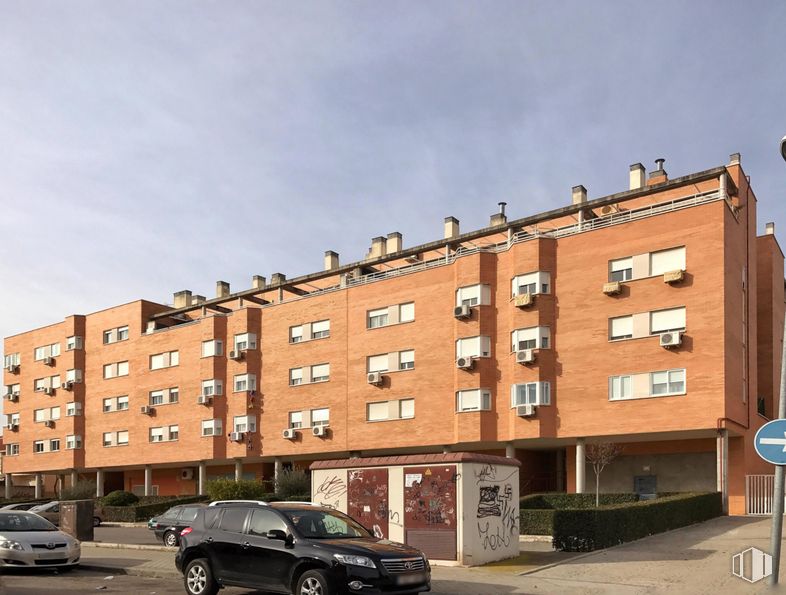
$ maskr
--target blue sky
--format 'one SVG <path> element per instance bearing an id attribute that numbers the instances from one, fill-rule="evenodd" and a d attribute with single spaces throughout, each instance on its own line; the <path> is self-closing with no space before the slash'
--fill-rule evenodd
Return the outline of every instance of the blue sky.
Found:
<path id="1" fill-rule="evenodd" d="M 70 1 L 2 0 L 0 8 L 0 337 L 139 298 L 168 302 L 182 288 L 212 297 L 216 279 L 231 281 L 233 291 L 249 287 L 252 274 L 296 276 L 321 269 L 324 250 L 338 250 L 344 263 L 362 258 L 373 236 L 402 231 L 406 247 L 441 237 L 444 216 L 458 216 L 464 231 L 484 226 L 500 199 L 508 202 L 508 216 L 516 218 L 570 203 L 570 187 L 584 183 L 591 198 L 627 189 L 628 165 L 664 157 L 671 177 L 725 164 L 730 153 L 740 152 L 759 199 L 760 226 L 773 219 L 786 234 L 786 166 L 776 148 L 786 129 L 786 4 L 780 1 L 724 2 L 461 2 L 322 2 Z"/>

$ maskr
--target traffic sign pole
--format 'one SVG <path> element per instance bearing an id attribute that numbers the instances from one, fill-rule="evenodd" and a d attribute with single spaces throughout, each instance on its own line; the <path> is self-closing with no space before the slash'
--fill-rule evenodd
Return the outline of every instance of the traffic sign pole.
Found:
<path id="1" fill-rule="evenodd" d="M 784 465 L 777 465 L 775 469 L 773 512 L 770 553 L 772 557 L 772 573 L 768 579 L 770 585 L 777 585 L 779 581 L 779 574 L 784 506 Z M 786 343 L 782 342 L 781 375 L 778 414 L 779 419 L 786 419 Z M 784 318 L 784 340 L 786 340 L 786 318 Z M 786 444 L 783 449 L 786 450 Z"/>

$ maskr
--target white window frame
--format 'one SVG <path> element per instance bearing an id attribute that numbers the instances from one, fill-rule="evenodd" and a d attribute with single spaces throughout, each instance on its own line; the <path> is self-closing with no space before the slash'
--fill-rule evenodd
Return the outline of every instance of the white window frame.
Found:
<path id="1" fill-rule="evenodd" d="M 256 433 L 256 418 L 252 415 L 245 415 L 243 416 L 233 416 L 233 431 L 240 433 Z"/>
<path id="2" fill-rule="evenodd" d="M 413 419 L 415 416 L 415 398 L 402 398 L 404 399 L 399 399 L 398 403 L 399 415 L 399 419 Z M 409 414 L 405 415 L 404 413 L 405 407 L 409 407 L 410 402 L 411 404 L 411 415 Z"/>
<path id="3" fill-rule="evenodd" d="M 201 437 L 214 437 L 222 435 L 222 419 L 210 419 L 208 420 L 201 420 Z"/>
<path id="4" fill-rule="evenodd" d="M 474 284 L 457 288 L 456 293 L 456 307 L 467 305 L 471 307 L 490 304 L 490 286 L 486 284 Z"/>
<path id="5" fill-rule="evenodd" d="M 550 294 L 550 273 L 545 271 L 535 271 L 530 273 L 514 276 L 511 282 L 511 292 L 513 297 L 528 293 L 532 295 L 546 294 Z"/>
<path id="6" fill-rule="evenodd" d="M 165 352 L 151 355 L 149 359 L 149 368 L 151 371 L 179 366 L 179 353 L 178 349 L 173 351 Z M 117 366 L 120 367 L 120 361 Z"/>
<path id="7" fill-rule="evenodd" d="M 376 372 L 385 373 L 389 371 L 389 357 L 387 353 L 383 354 L 379 354 L 370 356 L 367 356 L 367 373 L 371 373 Z"/>
<path id="8" fill-rule="evenodd" d="M 313 340 L 330 337 L 330 320 L 329 319 L 325 320 L 321 320 L 312 322 L 311 327 L 311 340 Z"/>
<path id="9" fill-rule="evenodd" d="M 234 339 L 233 343 L 235 351 L 244 351 L 255 350 L 257 347 L 257 338 L 256 333 L 246 332 L 234 335 Z"/>
<path id="10" fill-rule="evenodd" d="M 609 377 L 609 389 L 608 397 L 610 401 L 633 399 L 633 379 L 632 375 L 619 375 Z"/>
<path id="11" fill-rule="evenodd" d="M 303 384 L 303 368 L 301 367 L 299 368 L 293 368 L 289 370 L 289 386 L 297 386 Z"/>
<path id="12" fill-rule="evenodd" d="M 633 272 L 633 257 L 631 256 L 621 258 L 612 260 L 609 261 L 609 267 L 608 278 L 609 282 L 624 282 L 632 280 Z"/>
<path id="13" fill-rule="evenodd" d="M 686 320 L 687 314 L 686 309 L 683 305 L 679 307 L 669 308 L 652 311 L 649 314 L 649 330 L 651 335 L 658 335 L 662 333 L 680 331 L 685 331 L 686 327 Z M 655 329 L 655 323 L 654 319 L 659 315 L 664 314 L 672 314 L 675 318 L 681 318 L 682 324 L 673 325 L 669 325 L 669 328 Z"/>
<path id="14" fill-rule="evenodd" d="M 82 439 L 81 435 L 66 435 L 66 450 L 71 450 L 78 449 L 82 447 Z"/>
<path id="15" fill-rule="evenodd" d="M 366 422 L 374 422 L 387 421 L 391 419 L 389 416 L 389 401 L 380 401 L 376 402 L 370 402 L 366 404 Z M 376 415 L 372 416 L 372 411 L 373 409 Z"/>
<path id="16" fill-rule="evenodd" d="M 658 276 L 674 270 L 686 270 L 686 250 L 685 245 L 671 248 L 655 251 L 649 253 L 649 270 L 650 276 Z M 659 263 L 656 267 L 654 260 L 662 255 L 670 255 L 671 259 L 675 261 L 674 265 L 663 266 Z"/>
<path id="17" fill-rule="evenodd" d="M 201 394 L 204 396 L 209 396 L 214 397 L 223 395 L 223 381 L 220 379 L 211 379 L 207 380 L 203 380 L 201 383 Z"/>
<path id="18" fill-rule="evenodd" d="M 204 341 L 203 340 L 201 348 L 201 358 L 214 357 L 219 357 L 223 355 L 223 341 L 219 339 L 214 339 L 210 340 Z"/>
<path id="19" fill-rule="evenodd" d="M 11 366 L 17 366 L 21 365 L 21 355 L 18 351 L 17 353 L 8 354 L 4 356 L 4 368 Z"/>
<path id="20" fill-rule="evenodd" d="M 311 427 L 322 426 L 329 426 L 330 416 L 330 408 L 317 408 L 310 411 L 311 423 Z M 319 417 L 322 419 L 317 419 Z"/>
<path id="21" fill-rule="evenodd" d="M 329 382 L 330 378 L 330 363 L 322 363 L 320 364 L 316 364 L 311 366 L 311 383 Z M 325 369 L 320 371 L 326 371 L 326 373 L 318 376 L 316 372 L 323 367 Z"/>
<path id="22" fill-rule="evenodd" d="M 19 443 L 6 443 L 5 446 L 5 456 L 18 456 L 20 453 Z"/>
<path id="23" fill-rule="evenodd" d="M 399 309 L 399 323 L 404 323 L 413 322 L 415 319 L 415 305 L 414 301 L 412 302 L 406 302 L 398 305 Z"/>
<path id="24" fill-rule="evenodd" d="M 65 412 L 66 417 L 82 416 L 82 402 L 67 402 L 65 408 L 66 406 L 66 414 Z"/>
<path id="25" fill-rule="evenodd" d="M 489 336 L 479 335 L 480 336 L 466 337 L 461 338 L 456 341 L 456 358 L 464 357 L 481 358 L 486 358 L 491 357 L 491 341 Z"/>
<path id="26" fill-rule="evenodd" d="M 682 368 L 673 369 L 654 371 L 649 373 L 649 396 L 654 397 L 682 395 L 687 394 L 687 378 L 686 369 Z M 655 393 L 655 374 L 666 374 L 666 392 Z M 672 380 L 672 375 L 682 375 L 682 380 Z M 678 385 L 681 384 L 682 388 L 678 390 L 671 385 Z M 659 385 L 664 384 L 663 382 L 658 382 Z"/>
<path id="27" fill-rule="evenodd" d="M 257 391 L 257 382 L 256 375 L 251 373 L 246 373 L 233 376 L 233 393 Z M 245 386 L 240 386 L 241 382 L 245 384 Z"/>
<path id="28" fill-rule="evenodd" d="M 83 337 L 74 335 L 76 336 L 71 336 L 66 338 L 66 351 L 80 350 L 83 349 Z"/>
<path id="29" fill-rule="evenodd" d="M 303 428 L 303 411 L 291 411 L 288 415 L 289 429 L 299 429 Z"/>
<path id="30" fill-rule="evenodd" d="M 399 371 L 411 370 L 415 368 L 415 349 L 410 349 L 408 350 L 403 350 L 399 352 Z"/>
<path id="31" fill-rule="evenodd" d="M 548 406 L 551 404 L 551 387 L 549 382 L 543 381 L 538 382 L 518 383 L 511 385 L 511 409 L 521 405 Z M 523 394 L 520 389 L 523 389 Z"/>
<path id="32" fill-rule="evenodd" d="M 539 326 L 537 327 L 531 327 L 516 329 L 511 333 L 511 347 L 513 352 L 529 349 L 550 349 L 551 343 L 550 327 L 546 326 Z M 526 343 L 522 347 L 521 343 Z M 534 344 L 530 345 L 531 344 L 534 340 Z"/>
<path id="33" fill-rule="evenodd" d="M 456 413 L 483 411 L 491 411 L 491 391 L 488 389 L 478 388 L 476 389 L 465 389 L 456 391 Z M 470 407 L 465 404 L 465 399 L 477 399 L 478 407 Z"/>
<path id="34" fill-rule="evenodd" d="M 291 326 L 289 330 L 289 342 L 293 344 L 303 342 L 303 325 Z"/>
<path id="35" fill-rule="evenodd" d="M 380 328 L 389 325 L 389 307 L 385 307 L 367 311 L 367 328 L 369 329 Z"/>
<path id="36" fill-rule="evenodd" d="M 625 316 L 621 316 L 610 318 L 608 326 L 609 330 L 609 340 L 611 341 L 624 340 L 633 338 L 633 315 L 627 315 Z M 615 326 L 617 327 L 622 326 L 622 329 L 617 328 L 616 332 L 621 334 L 615 334 Z M 620 333 L 620 331 L 629 331 L 625 332 Z"/>

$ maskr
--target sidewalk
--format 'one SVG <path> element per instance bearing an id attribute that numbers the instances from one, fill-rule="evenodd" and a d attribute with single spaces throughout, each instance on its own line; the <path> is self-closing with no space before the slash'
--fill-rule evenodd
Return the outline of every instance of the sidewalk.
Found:
<path id="1" fill-rule="evenodd" d="M 97 546 L 85 541 L 82 545 L 82 554 L 80 567 L 89 570 L 96 570 L 110 574 L 124 574 L 154 578 L 181 578 L 174 564 L 175 550 L 166 551 L 148 549 L 108 547 Z"/>

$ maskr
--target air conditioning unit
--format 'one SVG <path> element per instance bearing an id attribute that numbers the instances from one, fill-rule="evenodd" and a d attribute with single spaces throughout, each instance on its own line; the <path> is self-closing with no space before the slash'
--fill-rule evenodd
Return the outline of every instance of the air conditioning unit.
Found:
<path id="1" fill-rule="evenodd" d="M 192 480 L 194 476 L 194 470 L 191 468 L 184 468 L 180 470 L 182 471 L 180 476 L 181 480 Z"/>
<path id="2" fill-rule="evenodd" d="M 19 427 L 19 424 L 15 422 L 11 422 L 13 423 L 9 423 L 6 425 L 6 429 L 12 431 L 18 431 Z"/>
<path id="3" fill-rule="evenodd" d="M 471 307 L 467 304 L 463 304 L 454 308 L 454 317 L 458 319 L 467 319 L 471 317 L 472 313 Z"/>
<path id="4" fill-rule="evenodd" d="M 44 365 L 53 366 L 55 365 L 55 358 L 53 357 L 45 357 L 43 360 Z"/>
<path id="5" fill-rule="evenodd" d="M 669 284 L 682 282 L 684 278 L 684 271 L 680 269 L 671 271 L 664 273 L 664 282 Z"/>
<path id="6" fill-rule="evenodd" d="M 229 354 L 230 359 L 232 359 L 238 361 L 242 360 L 244 357 L 244 351 L 236 350 L 232 350 Z"/>
<path id="7" fill-rule="evenodd" d="M 661 333 L 659 337 L 660 342 L 660 346 L 667 348 L 675 347 L 681 345 L 682 339 L 682 333 L 678 331 L 669 332 Z"/>
<path id="8" fill-rule="evenodd" d="M 146 415 L 152 415 L 155 410 L 152 406 L 145 405 L 140 407 L 140 413 Z"/>
<path id="9" fill-rule="evenodd" d="M 19 396 L 18 393 L 9 393 L 5 395 L 5 398 L 9 401 L 13 402 L 17 402 L 19 400 Z"/>
<path id="10" fill-rule="evenodd" d="M 73 386 L 73 381 L 68 381 L 63 383 L 62 382 L 61 388 L 68 391 L 72 390 Z"/>
<path id="11" fill-rule="evenodd" d="M 532 417 L 535 413 L 535 406 L 530 404 L 525 405 L 520 405 L 516 407 L 516 412 L 517 416 L 522 417 Z"/>
<path id="12" fill-rule="evenodd" d="M 459 357 L 456 361 L 456 367 L 460 369 L 471 369 L 474 365 L 474 358 L 470 357 Z"/>
<path id="13" fill-rule="evenodd" d="M 312 427 L 312 432 L 313 436 L 318 437 L 326 437 L 328 430 L 328 425 L 319 425 Z"/>
<path id="14" fill-rule="evenodd" d="M 607 295 L 618 295 L 621 291 L 621 285 L 619 281 L 615 281 L 613 282 L 605 283 L 603 286 L 603 293 Z"/>
<path id="15" fill-rule="evenodd" d="M 54 395 L 55 391 L 55 388 L 53 387 L 46 387 L 43 389 L 43 393 L 46 395 L 50 396 Z"/>
<path id="16" fill-rule="evenodd" d="M 530 349 L 524 349 L 526 350 L 516 351 L 516 362 L 522 364 L 527 364 L 535 362 L 535 354 L 534 350 Z"/>
<path id="17" fill-rule="evenodd" d="M 367 383 L 374 385 L 381 385 L 383 378 L 381 372 L 371 372 L 367 374 Z"/>
<path id="18" fill-rule="evenodd" d="M 213 396 L 209 395 L 199 395 L 197 399 L 197 403 L 203 405 L 208 405 L 212 403 Z"/>
<path id="19" fill-rule="evenodd" d="M 52 428 L 55 426 L 55 422 L 52 420 L 48 420 L 44 421 L 44 426 L 48 428 Z"/>
<path id="20" fill-rule="evenodd" d="M 517 307 L 529 307 L 534 303 L 535 299 L 535 295 L 529 293 L 520 294 L 514 297 L 514 305 Z"/>
<path id="21" fill-rule="evenodd" d="M 284 439 L 293 440 L 297 437 L 297 430 L 293 428 L 286 428 L 288 429 L 284 429 L 282 434 Z"/>
<path id="22" fill-rule="evenodd" d="M 235 442 L 239 442 L 243 440 L 244 438 L 244 433 L 242 432 L 231 432 L 229 436 L 230 440 Z"/>
<path id="23" fill-rule="evenodd" d="M 6 367 L 6 371 L 9 373 L 15 374 L 19 372 L 20 366 L 14 364 L 10 364 Z"/>

